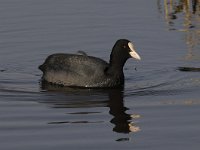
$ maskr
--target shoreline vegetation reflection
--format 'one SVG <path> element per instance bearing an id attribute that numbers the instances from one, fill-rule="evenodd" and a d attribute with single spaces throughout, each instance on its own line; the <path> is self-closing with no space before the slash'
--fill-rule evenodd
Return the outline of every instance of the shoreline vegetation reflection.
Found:
<path id="1" fill-rule="evenodd" d="M 185 57 L 186 62 L 187 61 L 195 61 L 199 62 L 200 60 L 200 9 L 200 0 L 163 0 L 165 1 L 158 0 L 157 2 L 159 13 L 164 15 L 165 23 L 166 21 L 169 31 L 173 30 L 181 32 L 185 33 L 184 34 L 184 38 L 188 51 Z M 181 67 L 180 70 L 183 71 L 193 71 L 200 71 L 200 66 L 198 63 L 197 65 L 198 68 L 194 67 Z"/>

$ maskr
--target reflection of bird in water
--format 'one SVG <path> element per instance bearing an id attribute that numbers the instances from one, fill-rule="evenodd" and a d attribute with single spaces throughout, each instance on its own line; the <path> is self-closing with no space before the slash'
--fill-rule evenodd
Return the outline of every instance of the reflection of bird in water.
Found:
<path id="1" fill-rule="evenodd" d="M 140 128 L 134 125 L 131 121 L 133 118 L 133 116 L 126 113 L 125 111 L 129 109 L 125 107 L 124 108 L 123 97 L 123 92 L 121 91 L 114 91 L 109 93 L 109 100 L 110 114 L 114 116 L 112 120 L 111 119 L 111 123 L 115 124 L 115 128 L 114 126 L 113 131 L 127 133 L 132 132 L 136 132 L 140 130 Z"/>
<path id="2" fill-rule="evenodd" d="M 62 87 L 53 85 L 43 82 L 42 82 L 41 86 L 42 90 L 45 90 L 53 92 L 56 94 L 55 97 L 50 97 L 46 100 L 42 101 L 44 103 L 50 104 L 54 108 L 82 108 L 103 107 L 109 107 L 110 109 L 109 113 L 114 117 L 110 120 L 111 123 L 115 125 L 113 129 L 113 131 L 121 133 L 137 132 L 141 129 L 133 123 L 133 119 L 137 119 L 139 115 L 136 117 L 133 115 L 127 114 L 126 111 L 129 108 L 124 107 L 123 98 L 123 89 L 91 89 L 82 89 L 76 88 Z M 71 123 L 75 123 L 79 122 L 84 123 L 91 123 L 87 121 L 78 121 L 74 122 L 66 121 L 60 121 L 58 122 L 51 122 L 48 124 L 52 124 Z M 104 121 L 98 121 L 95 123 L 99 123 Z M 64 94 L 59 94 L 62 93 Z M 91 122 L 94 123 L 96 122 Z"/>

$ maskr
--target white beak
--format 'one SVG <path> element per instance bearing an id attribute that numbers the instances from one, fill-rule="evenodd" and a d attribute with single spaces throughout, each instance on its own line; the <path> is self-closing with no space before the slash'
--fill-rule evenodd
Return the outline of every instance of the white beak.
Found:
<path id="1" fill-rule="evenodd" d="M 137 52 L 136 52 L 132 43 L 130 42 L 129 41 L 128 45 L 131 51 L 130 53 L 129 51 L 130 56 L 133 58 L 138 59 L 136 60 L 141 60 L 141 58 Z"/>

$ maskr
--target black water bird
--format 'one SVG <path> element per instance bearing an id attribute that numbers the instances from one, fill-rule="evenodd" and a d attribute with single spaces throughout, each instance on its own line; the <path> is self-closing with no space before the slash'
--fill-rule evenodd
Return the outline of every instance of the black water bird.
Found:
<path id="1" fill-rule="evenodd" d="M 133 44 L 129 40 L 123 39 L 119 39 L 115 44 L 112 50 L 109 63 L 99 58 L 91 56 L 84 54 L 79 55 L 75 54 L 63 54 L 61 53 L 57 54 L 53 54 L 47 57 L 47 58 L 43 64 L 38 67 L 43 73 L 42 80 L 49 83 L 72 87 L 96 88 L 112 88 L 123 87 L 124 83 L 124 78 L 123 67 L 128 58 L 134 58 L 138 60 L 141 59 L 135 50 Z"/>

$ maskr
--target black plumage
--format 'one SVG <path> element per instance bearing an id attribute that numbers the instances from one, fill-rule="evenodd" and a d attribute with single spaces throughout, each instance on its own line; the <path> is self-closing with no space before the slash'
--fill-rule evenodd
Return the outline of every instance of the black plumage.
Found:
<path id="1" fill-rule="evenodd" d="M 42 80 L 46 81 L 50 83 L 73 87 L 99 88 L 108 88 L 123 87 L 124 83 L 124 78 L 123 67 L 128 58 L 133 57 L 140 60 L 140 56 L 136 52 L 132 44 L 129 40 L 123 39 L 119 39 L 115 44 L 112 50 L 109 63 L 99 58 L 91 56 L 85 55 L 87 54 L 82 55 L 70 54 L 55 54 L 48 56 L 44 63 L 38 67 L 43 73 Z"/>

